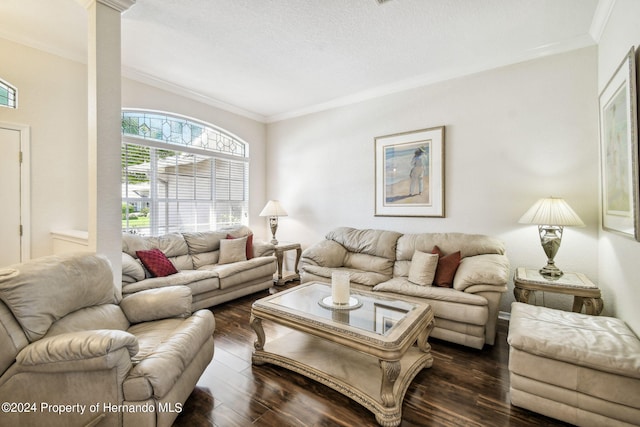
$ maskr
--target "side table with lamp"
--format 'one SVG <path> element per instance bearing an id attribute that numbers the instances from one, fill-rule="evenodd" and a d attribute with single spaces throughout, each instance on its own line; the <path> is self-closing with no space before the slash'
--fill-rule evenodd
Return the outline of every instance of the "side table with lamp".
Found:
<path id="1" fill-rule="evenodd" d="M 301 246 L 299 243 L 279 242 L 276 238 L 276 233 L 278 226 L 278 218 L 282 216 L 288 216 L 286 211 L 278 200 L 269 200 L 259 215 L 265 217 L 269 217 L 269 223 L 272 234 L 272 238 L 271 242 L 275 247 L 275 254 L 277 261 L 277 277 L 274 277 L 275 284 L 280 285 L 292 280 L 296 280 L 300 279 L 298 265 L 301 255 Z M 283 270 L 284 258 L 284 253 L 290 250 L 296 250 L 296 257 L 294 271 L 290 272 Z"/>
<path id="2" fill-rule="evenodd" d="M 600 291 L 597 286 L 593 283 L 582 273 L 565 273 L 556 266 L 554 259 L 560 246 L 563 234 L 564 226 L 584 226 L 585 224 L 564 199 L 553 197 L 539 199 L 520 219 L 519 223 L 537 225 L 541 244 L 548 259 L 546 266 L 538 270 L 520 267 L 516 269 L 514 277 L 514 294 L 516 301 L 528 303 L 532 291 L 545 291 L 574 296 L 572 311 L 581 312 L 583 305 L 587 314 L 599 315 L 603 309 L 603 304 Z"/>

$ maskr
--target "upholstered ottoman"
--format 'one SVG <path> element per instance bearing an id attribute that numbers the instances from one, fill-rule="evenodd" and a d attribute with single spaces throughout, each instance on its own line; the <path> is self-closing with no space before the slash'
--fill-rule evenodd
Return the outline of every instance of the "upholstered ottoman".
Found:
<path id="1" fill-rule="evenodd" d="M 621 320 L 609 317 L 601 317 L 563 311 L 515 302 L 512 306 L 508 338 L 510 349 L 509 369 L 510 373 L 510 395 L 512 404 L 567 422 L 581 426 L 621 426 L 640 425 L 640 340 Z"/>

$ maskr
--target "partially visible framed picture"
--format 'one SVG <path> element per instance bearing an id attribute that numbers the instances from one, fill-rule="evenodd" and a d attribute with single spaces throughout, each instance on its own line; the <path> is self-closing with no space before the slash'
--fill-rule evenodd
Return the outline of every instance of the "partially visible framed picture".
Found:
<path id="1" fill-rule="evenodd" d="M 441 126 L 432 128 L 376 137 L 375 144 L 375 216 L 398 216 L 445 217 L 444 155 L 445 127 Z"/>
<path id="2" fill-rule="evenodd" d="M 375 332 L 379 334 L 386 335 L 396 323 L 406 315 L 407 311 L 383 304 L 379 303 L 374 303 L 374 312 Z"/>
<path id="3" fill-rule="evenodd" d="M 600 121 L 601 175 L 602 183 L 601 201 L 603 228 L 638 240 L 639 227 L 638 152 L 636 75 L 634 47 L 632 47 L 603 90 L 599 97 Z"/>

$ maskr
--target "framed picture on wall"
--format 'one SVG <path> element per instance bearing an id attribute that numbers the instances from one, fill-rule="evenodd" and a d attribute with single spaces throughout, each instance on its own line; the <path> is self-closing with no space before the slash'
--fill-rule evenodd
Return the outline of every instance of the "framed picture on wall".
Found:
<path id="1" fill-rule="evenodd" d="M 445 127 L 441 126 L 432 128 L 376 137 L 374 141 L 375 149 L 375 216 L 398 216 L 445 217 L 444 153 Z"/>
<path id="2" fill-rule="evenodd" d="M 600 120 L 601 177 L 602 183 L 601 203 L 603 228 L 639 240 L 639 233 L 638 145 L 635 51 L 632 47 L 603 90 L 599 97 Z"/>

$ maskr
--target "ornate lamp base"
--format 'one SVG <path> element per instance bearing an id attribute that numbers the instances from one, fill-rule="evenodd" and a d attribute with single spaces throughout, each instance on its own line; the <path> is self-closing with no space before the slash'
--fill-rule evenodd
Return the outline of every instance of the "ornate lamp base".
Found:
<path id="1" fill-rule="evenodd" d="M 548 263 L 547 265 L 539 270 L 539 273 L 544 276 L 552 278 L 557 278 L 561 277 L 564 273 L 557 267 L 553 264 Z"/>
<path id="2" fill-rule="evenodd" d="M 541 275 L 552 278 L 562 277 L 563 273 L 559 268 L 555 266 L 554 258 L 560 246 L 562 238 L 563 230 L 563 226 L 555 226 L 539 225 L 539 234 L 542 247 L 548 258 L 547 265 L 541 269 L 539 271 Z"/>
<path id="3" fill-rule="evenodd" d="M 272 238 L 271 243 L 275 245 L 279 244 L 278 243 L 278 240 L 276 238 L 276 233 L 278 226 L 278 217 L 276 216 L 271 216 L 270 218 L 269 216 L 269 221 L 272 234 Z"/>

